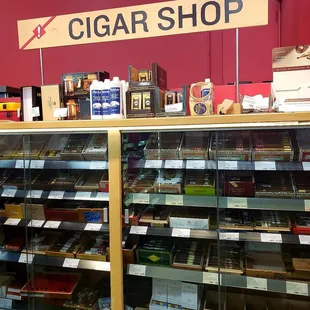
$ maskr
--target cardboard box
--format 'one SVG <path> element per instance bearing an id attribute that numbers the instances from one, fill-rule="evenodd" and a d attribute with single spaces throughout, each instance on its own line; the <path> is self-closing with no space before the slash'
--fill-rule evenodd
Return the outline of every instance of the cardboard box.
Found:
<path id="1" fill-rule="evenodd" d="M 21 206 L 24 208 L 25 212 L 25 217 L 26 219 L 37 220 L 45 220 L 45 205 L 42 203 L 36 203 L 27 204 L 21 203 Z"/>
<path id="2" fill-rule="evenodd" d="M 180 228 L 202 230 L 208 230 L 210 227 L 210 216 L 207 210 L 201 208 L 193 210 L 192 208 L 184 208 L 176 207 L 178 208 L 174 208 L 170 216 L 170 227 L 173 228 Z"/>
<path id="3" fill-rule="evenodd" d="M 181 308 L 182 300 L 182 282 L 180 281 L 168 280 L 168 310 L 182 309 Z"/>
<path id="4" fill-rule="evenodd" d="M 167 303 L 168 299 L 168 280 L 164 279 L 159 279 L 153 278 L 152 281 L 152 299 L 158 301 L 162 302 Z"/>
<path id="5" fill-rule="evenodd" d="M 25 213 L 24 204 L 18 203 L 13 202 L 15 201 L 9 201 L 4 204 L 5 206 L 6 214 L 8 218 L 12 218 L 23 219 L 25 215 Z"/>
<path id="6" fill-rule="evenodd" d="M 57 84 L 55 85 L 44 85 L 41 87 L 42 97 L 42 103 L 43 121 L 51 121 L 59 119 L 57 118 L 59 117 L 54 117 L 54 113 L 56 109 L 62 107 L 63 103 L 63 94 L 62 90 L 61 85 Z"/>
<path id="7" fill-rule="evenodd" d="M 187 310 L 192 309 L 190 310 L 195 310 L 200 309 L 200 305 L 202 292 L 202 287 L 201 285 L 182 282 L 182 309 L 184 308 Z"/>

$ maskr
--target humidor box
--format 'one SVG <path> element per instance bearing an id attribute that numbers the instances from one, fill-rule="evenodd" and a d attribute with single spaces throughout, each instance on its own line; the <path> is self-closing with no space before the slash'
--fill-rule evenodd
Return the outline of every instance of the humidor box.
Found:
<path id="1" fill-rule="evenodd" d="M 72 299 L 72 295 L 79 281 L 81 276 L 75 273 L 59 273 L 44 272 L 40 273 L 36 273 L 21 290 L 21 295 L 28 296 L 34 295 L 36 297 L 58 299 Z"/>
<path id="2" fill-rule="evenodd" d="M 87 160 L 107 160 L 108 156 L 107 152 L 108 148 L 108 145 L 107 134 L 101 134 L 94 134 L 90 136 L 86 145 L 82 153 L 84 158 Z"/>
<path id="3" fill-rule="evenodd" d="M 296 138 L 298 146 L 299 152 L 298 160 L 300 161 L 309 162 L 310 160 L 310 140 L 309 142 L 310 130 L 308 129 L 299 129 L 301 130 L 296 130 Z"/>
<path id="4" fill-rule="evenodd" d="M 151 238 L 148 236 L 141 236 L 138 243 L 136 250 L 137 262 L 140 264 L 158 265 L 167 266 L 172 266 L 174 247 L 172 239 L 163 238 L 163 237 L 152 236 Z"/>
<path id="5" fill-rule="evenodd" d="M 59 170 L 61 171 L 57 171 L 57 173 L 55 177 L 50 180 L 49 184 L 53 190 L 67 190 L 69 191 L 74 189 L 74 186 L 80 176 L 80 172 L 79 171 L 71 170 Z"/>
<path id="6" fill-rule="evenodd" d="M 213 132 L 211 136 L 210 146 L 209 150 L 209 154 L 210 160 L 222 160 L 227 161 L 225 160 L 238 161 L 251 161 L 251 148 L 250 133 L 246 131 L 233 131 L 231 132 L 221 132 L 219 133 Z M 218 135 L 218 138 L 215 137 Z"/>
<path id="7" fill-rule="evenodd" d="M 252 155 L 252 161 L 293 161 L 294 157 L 294 151 L 291 142 L 289 133 L 286 131 L 280 131 L 274 132 L 267 131 L 263 132 L 256 132 L 252 133 L 253 148 Z"/>
<path id="8" fill-rule="evenodd" d="M 87 143 L 89 136 L 89 134 L 71 134 L 68 139 L 66 144 L 63 150 L 60 154 L 61 158 L 65 160 L 82 160 L 84 159 L 83 154 L 82 154 Z"/>
<path id="9" fill-rule="evenodd" d="M 176 207 L 178 208 L 173 208 L 170 217 L 170 227 L 173 228 L 191 229 L 202 230 L 206 230 L 210 229 L 210 222 L 209 224 L 210 218 L 209 211 L 206 210 L 202 208 L 182 208 Z"/>
<path id="10" fill-rule="evenodd" d="M 292 181 L 291 174 L 288 172 L 281 172 L 255 171 L 255 196 L 258 197 L 282 198 L 293 198 L 296 196 Z"/>
<path id="11" fill-rule="evenodd" d="M 219 268 L 220 267 L 220 272 L 227 273 L 235 274 L 239 274 L 239 275 L 243 274 L 243 259 L 241 256 L 241 250 L 238 244 L 231 243 L 228 245 L 222 244 L 220 248 L 220 266 L 218 264 L 219 257 L 218 256 L 218 245 L 214 243 L 209 244 L 207 257 L 205 270 L 212 272 L 218 272 Z"/>
<path id="12" fill-rule="evenodd" d="M 179 153 L 179 158 L 183 160 L 207 160 L 208 158 L 208 148 L 209 144 L 210 134 L 209 132 L 185 132 L 182 138 L 181 147 Z"/>
<path id="13" fill-rule="evenodd" d="M 109 242 L 107 236 L 97 235 L 98 236 L 93 236 L 88 238 L 84 243 L 76 255 L 77 258 L 81 259 L 90 260 L 103 261 L 107 261 L 107 248 L 109 244 Z"/>
<path id="14" fill-rule="evenodd" d="M 68 140 L 69 136 L 70 135 L 64 134 L 55 135 L 52 135 L 44 147 L 40 154 L 40 159 L 49 160 L 61 160 L 61 158 L 60 154 L 63 150 Z"/>
<path id="15" fill-rule="evenodd" d="M 44 209 L 46 220 L 59 221 L 63 221 L 76 222 L 79 220 L 78 215 L 77 208 L 81 206 L 81 202 L 73 201 L 62 201 L 56 200 L 58 201 L 48 201 L 46 204 L 46 208 Z"/>
<path id="16" fill-rule="evenodd" d="M 264 253 L 264 254 L 253 252 L 248 252 L 246 258 L 246 275 L 252 277 L 260 278 L 275 279 L 286 279 L 286 271 L 282 256 L 281 254 L 273 253 Z"/>
<path id="17" fill-rule="evenodd" d="M 226 172 L 221 174 L 221 179 L 224 184 L 224 189 L 223 194 L 224 196 L 233 197 L 254 197 L 255 195 L 255 181 L 253 172 L 242 171 L 238 171 L 230 172 L 232 171 L 228 171 Z"/>
<path id="18" fill-rule="evenodd" d="M 214 196 L 215 194 L 215 183 L 214 172 L 212 171 L 195 171 L 187 170 L 186 173 L 184 188 L 185 192 L 186 195 L 203 196 Z"/>
<path id="19" fill-rule="evenodd" d="M 257 211 L 254 215 L 254 230 L 271 231 L 277 231 L 275 232 L 284 231 L 291 231 L 291 223 L 289 218 L 285 212 L 273 211 L 268 210 L 265 210 L 261 211 Z"/>
<path id="20" fill-rule="evenodd" d="M 164 169 L 166 170 L 160 170 L 157 178 L 155 182 L 155 191 L 159 193 L 174 194 L 182 194 L 183 175 L 183 171 L 181 170 L 169 169 L 168 170 Z"/>
<path id="21" fill-rule="evenodd" d="M 187 241 L 182 240 L 177 243 L 176 247 L 176 251 L 173 262 L 173 267 L 178 268 L 184 269 L 201 270 L 203 269 L 205 257 L 205 245 L 203 241 L 193 240 L 185 240 Z"/>
<path id="22" fill-rule="evenodd" d="M 7 251 L 16 252 L 20 252 L 24 246 L 25 245 L 25 241 L 24 237 L 14 237 L 10 239 L 9 239 L 5 245 L 4 246 L 4 250 Z"/>
<path id="23" fill-rule="evenodd" d="M 145 210 L 141 215 L 141 216 L 139 220 L 139 225 L 145 225 L 155 227 L 167 227 L 169 223 L 170 211 L 170 209 L 165 206 L 153 206 L 155 207 L 150 207 Z"/>
<path id="24" fill-rule="evenodd" d="M 146 160 L 172 160 L 179 159 L 179 153 L 182 136 L 182 133 L 176 132 L 178 133 L 157 133 L 150 135 L 144 150 L 144 155 Z"/>

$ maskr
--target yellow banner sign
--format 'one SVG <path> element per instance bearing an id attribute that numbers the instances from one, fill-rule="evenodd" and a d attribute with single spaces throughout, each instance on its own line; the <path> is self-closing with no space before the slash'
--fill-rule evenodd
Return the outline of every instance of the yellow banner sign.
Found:
<path id="1" fill-rule="evenodd" d="M 217 0 L 213 1 L 201 0 L 179 0 L 128 7 L 57 16 L 18 21 L 19 47 L 22 50 L 74 45 L 144 38 L 191 33 L 263 25 L 268 25 L 268 0 Z"/>

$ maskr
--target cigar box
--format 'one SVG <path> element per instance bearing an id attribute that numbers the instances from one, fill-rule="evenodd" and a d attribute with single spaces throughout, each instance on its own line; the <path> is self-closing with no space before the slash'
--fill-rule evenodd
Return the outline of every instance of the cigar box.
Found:
<path id="1" fill-rule="evenodd" d="M 297 141 L 299 154 L 298 159 L 300 161 L 309 162 L 310 160 L 310 140 L 309 142 L 310 130 L 308 129 L 299 129 L 301 130 L 296 130 L 296 139 Z"/>
<path id="2" fill-rule="evenodd" d="M 181 146 L 179 154 L 179 158 L 183 160 L 207 160 L 208 158 L 208 148 L 210 136 L 210 132 L 185 132 L 182 139 Z"/>
<path id="3" fill-rule="evenodd" d="M 83 154 L 82 154 L 87 143 L 89 136 L 89 134 L 71 134 L 68 139 L 66 144 L 63 150 L 60 154 L 61 158 L 64 160 L 82 160 L 84 159 Z"/>
<path id="4" fill-rule="evenodd" d="M 63 95 L 62 86 L 58 84 L 54 84 L 56 85 L 43 85 L 41 86 L 42 98 L 43 121 L 54 121 L 58 119 L 57 117 L 54 117 L 55 110 L 60 108 L 62 106 L 63 102 Z"/>
<path id="5" fill-rule="evenodd" d="M 84 171 L 78 180 L 75 184 L 74 188 L 77 190 L 82 191 L 99 191 L 99 185 L 102 178 L 104 172 L 102 171 Z"/>
<path id="6" fill-rule="evenodd" d="M 14 200 L 10 200 L 6 202 L 4 204 L 7 217 L 10 218 L 14 218 L 23 219 L 25 216 L 25 208 L 24 204 L 18 202 Z"/>
<path id="7" fill-rule="evenodd" d="M 164 170 L 160 170 L 157 178 L 155 182 L 155 191 L 159 193 L 174 194 L 182 194 L 183 175 L 183 171 L 181 170 L 170 169 L 166 169 Z"/>
<path id="8" fill-rule="evenodd" d="M 131 226 L 138 226 L 139 224 L 139 220 L 143 211 L 149 206 L 147 205 L 140 204 L 136 205 L 137 204 L 132 204 L 127 208 L 126 208 L 123 215 L 122 214 L 123 226 L 124 229 L 127 225 L 128 224 Z"/>
<path id="9" fill-rule="evenodd" d="M 182 137 L 182 133 L 176 132 L 178 133 L 157 133 L 150 135 L 144 150 L 144 155 L 146 160 L 172 160 L 179 159 L 179 155 L 180 145 Z"/>
<path id="10" fill-rule="evenodd" d="M 264 254 L 253 252 L 248 252 L 246 258 L 246 275 L 252 277 L 260 278 L 275 279 L 286 279 L 286 272 L 285 265 L 283 261 L 282 254 L 272 253 L 264 253 Z"/>
<path id="11" fill-rule="evenodd" d="M 53 190 L 58 190 L 56 189 L 63 190 L 67 190 L 69 191 L 74 189 L 75 184 L 78 180 L 80 176 L 80 172 L 79 171 L 71 170 L 66 170 L 60 171 L 61 170 L 57 171 L 57 176 L 56 176 L 50 180 L 49 184 Z"/>
<path id="12" fill-rule="evenodd" d="M 90 86 L 94 80 L 103 81 L 106 79 L 109 79 L 109 73 L 104 71 L 105 72 L 88 72 L 68 73 L 62 75 L 62 81 L 65 99 L 72 98 L 84 98 L 90 96 Z"/>
<path id="13" fill-rule="evenodd" d="M 7 179 L 2 185 L 2 186 L 5 190 L 6 188 L 11 189 L 16 189 L 23 190 L 24 188 L 24 182 L 27 182 L 25 183 L 30 184 L 33 178 L 36 178 L 39 174 L 41 172 L 37 171 L 32 171 L 31 174 L 31 180 L 29 174 L 24 175 L 24 171 L 22 170 L 15 170 L 13 174 L 10 175 Z"/>
<path id="14" fill-rule="evenodd" d="M 207 257 L 205 270 L 212 272 L 218 272 L 220 266 L 220 272 L 223 273 L 239 274 L 239 275 L 243 274 L 243 259 L 241 255 L 241 249 L 239 245 L 234 243 L 225 244 L 221 244 L 220 251 L 220 258 L 218 255 L 218 245 L 214 243 L 209 244 Z"/>
<path id="15" fill-rule="evenodd" d="M 192 240 L 185 240 L 187 241 L 181 240 L 176 245 L 176 251 L 173 262 L 172 267 L 184 269 L 202 270 L 204 265 L 205 255 L 205 245 L 204 241 Z"/>
<path id="16" fill-rule="evenodd" d="M 7 285 L 6 297 L 4 298 L 8 299 L 17 300 L 23 300 L 27 298 L 23 297 L 22 297 L 20 292 L 22 288 L 24 285 L 24 281 L 22 281 L 19 279 L 12 279 Z"/>
<path id="17" fill-rule="evenodd" d="M 165 237 L 149 236 L 141 236 L 137 246 L 136 251 L 137 263 L 142 264 L 157 265 L 170 266 L 172 265 L 173 257 L 174 247 L 172 239 L 169 239 Z"/>
<path id="18" fill-rule="evenodd" d="M 254 229 L 253 226 L 253 220 L 250 211 L 232 210 L 226 209 L 228 210 L 220 210 L 219 219 L 219 228 L 225 230 L 237 230 L 250 231 Z M 216 230 L 216 216 L 215 214 L 212 218 L 213 219 L 212 223 L 215 223 L 213 226 Z"/>
<path id="19" fill-rule="evenodd" d="M 26 203 L 28 204 L 21 203 L 21 207 L 25 210 L 25 216 L 23 216 L 27 219 L 34 220 L 45 220 L 45 206 L 43 202 L 38 202 L 36 203 Z"/>
<path id="20" fill-rule="evenodd" d="M 29 296 L 33 295 L 36 297 L 58 299 L 71 299 L 74 291 L 79 281 L 81 276 L 75 273 L 53 273 L 44 271 L 46 272 L 36 273 L 21 290 L 21 295 Z"/>
<path id="21" fill-rule="evenodd" d="M 107 152 L 108 148 L 108 145 L 107 134 L 101 134 L 94 134 L 90 136 L 85 148 L 82 153 L 85 159 L 88 160 L 107 160 L 108 156 Z"/>
<path id="22" fill-rule="evenodd" d="M 310 253 L 306 246 L 293 246 L 295 247 L 290 247 L 291 251 L 290 250 L 291 254 L 293 267 L 296 271 L 306 272 L 309 272 L 310 270 Z"/>
<path id="23" fill-rule="evenodd" d="M 210 160 L 222 160 L 227 161 L 225 160 L 242 161 L 251 161 L 251 148 L 250 133 L 246 131 L 232 131 L 230 132 L 218 132 L 220 133 L 213 132 L 211 136 L 210 146 L 209 150 L 209 154 Z"/>
<path id="24" fill-rule="evenodd" d="M 80 205 L 81 207 L 81 202 L 75 201 L 62 201 L 56 200 L 58 201 L 48 201 L 46 204 L 46 208 L 44 209 L 46 220 L 57 221 L 61 221 L 76 222 L 79 220 L 78 215 L 77 209 Z"/>
<path id="25" fill-rule="evenodd" d="M 109 178 L 108 171 L 104 171 L 102 174 L 99 184 L 99 188 L 101 192 L 109 192 Z"/>
<path id="26" fill-rule="evenodd" d="M 154 206 L 146 209 L 141 215 L 139 221 L 139 225 L 157 227 L 167 227 L 169 223 L 170 211 L 170 209 L 165 206 Z"/>
<path id="27" fill-rule="evenodd" d="M 274 231 L 278 232 L 283 231 L 291 231 L 291 223 L 289 218 L 286 213 L 287 212 L 272 211 L 268 210 L 264 210 L 262 211 L 256 211 L 254 214 L 254 230 L 269 231 Z"/>
<path id="28" fill-rule="evenodd" d="M 24 139 L 13 153 L 12 156 L 13 159 L 39 159 L 40 154 L 51 135 L 35 135 L 28 139 L 26 138 Z"/>
<path id="29" fill-rule="evenodd" d="M 310 172 L 302 171 L 298 172 L 294 172 L 292 175 L 292 176 L 296 191 L 296 194 L 298 198 L 306 199 L 310 199 Z"/>
<path id="30" fill-rule="evenodd" d="M 46 255 L 53 256 L 65 257 L 70 258 L 74 258 L 77 253 L 82 246 L 85 241 L 85 237 L 83 237 L 81 232 L 65 232 L 46 250 Z"/>
<path id="31" fill-rule="evenodd" d="M 296 194 L 293 185 L 290 172 L 281 172 L 255 171 L 255 196 L 258 197 L 282 198 L 294 198 Z"/>
<path id="32" fill-rule="evenodd" d="M 140 175 L 135 176 L 133 182 L 132 180 L 132 176 L 130 176 L 127 182 L 126 191 L 130 193 L 154 193 L 155 191 L 155 182 L 157 178 L 157 171 L 153 170 L 145 170 L 147 171 L 143 171 Z"/>
<path id="33" fill-rule="evenodd" d="M 7 251 L 16 252 L 20 252 L 23 248 L 25 244 L 25 242 L 24 237 L 14 237 L 10 239 L 9 239 L 4 246 L 4 250 Z"/>
<path id="34" fill-rule="evenodd" d="M 0 185 L 1 187 L 14 172 L 14 170 L 12 169 L 2 169 L 4 170 L 0 170 Z"/>
<path id="35" fill-rule="evenodd" d="M 195 171 L 187 170 L 186 173 L 184 188 L 185 192 L 186 195 L 203 196 L 214 196 L 215 194 L 215 183 L 214 172 L 210 170 L 208 171 Z"/>
<path id="36" fill-rule="evenodd" d="M 294 234 L 310 235 L 310 216 L 309 212 L 299 212 L 295 214 L 295 220 L 293 226 L 293 230 Z"/>
<path id="37" fill-rule="evenodd" d="M 31 182 L 32 188 L 34 188 L 38 190 L 48 190 L 52 189 L 51 185 L 50 184 L 53 179 L 58 175 L 58 171 L 54 170 L 43 170 L 34 177 L 33 177 Z"/>
<path id="38" fill-rule="evenodd" d="M 28 245 L 22 251 L 22 252 L 30 254 L 35 254 L 44 255 L 46 254 L 46 250 L 59 238 L 61 233 L 60 232 L 48 231 L 42 231 L 38 233 L 37 232 L 33 235 Z"/>
<path id="39" fill-rule="evenodd" d="M 291 142 L 289 133 L 285 131 L 280 131 L 274 132 L 267 131 L 263 132 L 252 132 L 252 139 L 253 143 L 252 160 L 255 161 L 293 161 L 294 157 L 294 151 Z"/>
<path id="40" fill-rule="evenodd" d="M 49 160 L 61 160 L 61 158 L 60 154 L 63 150 L 68 140 L 69 136 L 70 135 L 64 134 L 58 134 L 56 135 L 52 135 L 45 146 L 44 147 L 40 154 L 40 159 Z"/>
<path id="41" fill-rule="evenodd" d="M 13 154 L 17 148 L 22 143 L 23 137 L 21 136 L 1 136 L 0 139 L 0 159 L 10 159 L 12 158 Z"/>
<path id="42" fill-rule="evenodd" d="M 107 261 L 107 248 L 109 244 L 109 240 L 107 236 L 98 235 L 96 236 L 92 236 L 87 239 L 78 252 L 76 256 L 77 258 L 81 259 L 90 260 L 103 261 Z"/>
<path id="43" fill-rule="evenodd" d="M 82 207 L 78 207 L 78 209 L 77 209 L 79 221 L 89 223 L 103 223 L 104 221 L 104 211 L 103 204 L 99 202 L 91 202 L 91 204 L 87 204 L 86 206 Z"/>
<path id="44" fill-rule="evenodd" d="M 235 171 L 233 172 L 229 171 L 224 172 L 221 175 L 221 179 L 224 184 L 224 189 L 223 194 L 224 196 L 233 197 L 254 197 L 255 195 L 255 186 L 254 173 L 250 171 Z"/>
<path id="45" fill-rule="evenodd" d="M 208 230 L 210 227 L 210 222 L 209 224 L 210 218 L 209 211 L 202 208 L 184 208 L 176 207 L 178 208 L 173 208 L 170 217 L 170 226 L 171 228 L 175 228 L 203 230 Z"/>
<path id="46" fill-rule="evenodd" d="M 97 291 L 87 288 L 83 288 L 74 294 L 73 298 L 74 299 L 65 301 L 63 305 L 64 308 L 68 308 L 76 310 L 93 310 L 98 309 L 97 306 L 99 294 L 99 291 Z M 105 309 L 109 310 L 107 308 L 103 308 L 103 310 Z"/>

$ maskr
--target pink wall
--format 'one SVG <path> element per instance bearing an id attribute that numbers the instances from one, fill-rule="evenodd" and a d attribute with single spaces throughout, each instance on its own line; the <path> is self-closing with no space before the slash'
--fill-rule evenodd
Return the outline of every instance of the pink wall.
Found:
<path id="1" fill-rule="evenodd" d="M 122 78 L 127 78 L 127 67 L 130 63 L 140 68 L 147 68 L 154 61 L 159 63 L 168 70 L 168 77 L 169 87 L 176 87 L 198 81 L 210 76 L 215 83 L 220 84 L 235 81 L 235 30 L 202 33 L 118 42 L 103 43 L 69 47 L 53 48 L 43 50 L 45 77 L 45 84 L 59 83 L 61 73 L 81 71 L 105 70 Z M 86 1 L 66 0 L 43 1 L 39 0 L 26 1 L 18 0 L 2 0 L 0 15 L 1 43 L 0 56 L 0 85 L 40 85 L 39 51 L 18 51 L 17 20 L 95 10 L 116 7 L 128 6 L 128 0 L 90 0 Z M 272 79 L 271 62 L 271 48 L 278 46 L 279 28 L 278 12 L 279 6 L 278 0 L 269 0 L 269 26 L 240 29 L 240 80 L 246 80 L 259 81 Z M 310 0 L 283 0 L 282 41 L 284 45 L 306 43 L 310 43 L 307 23 L 310 17 Z M 155 2 L 150 0 L 131 0 L 130 4 L 135 5 Z"/>

